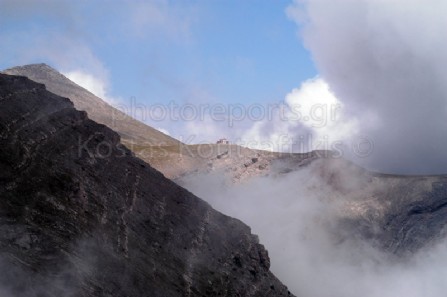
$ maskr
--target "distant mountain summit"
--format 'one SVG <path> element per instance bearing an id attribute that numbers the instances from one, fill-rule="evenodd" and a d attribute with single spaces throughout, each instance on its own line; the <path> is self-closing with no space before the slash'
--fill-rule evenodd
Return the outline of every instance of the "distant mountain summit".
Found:
<path id="1" fill-rule="evenodd" d="M 76 109 L 86 111 L 91 119 L 107 126 L 119 133 L 124 141 L 130 142 L 139 145 L 153 146 L 170 145 L 180 145 L 179 141 L 155 129 L 140 122 L 118 110 L 90 92 L 76 84 L 53 68 L 45 64 L 32 64 L 30 65 L 20 66 L 4 70 L 3 73 L 13 75 L 25 76 L 36 82 L 44 84 L 49 91 L 57 95 L 68 98 L 73 102 Z"/>

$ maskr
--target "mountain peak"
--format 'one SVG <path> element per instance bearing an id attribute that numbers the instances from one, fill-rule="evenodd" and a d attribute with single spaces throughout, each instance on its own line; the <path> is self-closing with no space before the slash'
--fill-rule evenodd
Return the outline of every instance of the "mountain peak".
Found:
<path id="1" fill-rule="evenodd" d="M 57 95 L 68 98 L 73 102 L 76 109 L 86 111 L 91 119 L 99 123 L 106 125 L 119 133 L 123 139 L 130 143 L 140 145 L 160 146 L 161 145 L 180 145 L 179 141 L 153 128 L 146 125 L 127 115 L 110 105 L 101 98 L 100 98 L 73 82 L 55 69 L 44 63 L 19 66 L 4 70 L 2 73 L 12 75 L 25 76 L 36 82 L 44 84 L 49 91 Z"/>
<path id="2" fill-rule="evenodd" d="M 7 69 L 1 72 L 7 74 L 11 72 L 22 72 L 27 71 L 25 72 L 34 71 L 39 71 L 52 72 L 60 74 L 56 69 L 52 67 L 45 63 L 36 63 L 32 64 L 27 64 L 25 65 L 12 67 Z"/>
<path id="3" fill-rule="evenodd" d="M 56 71 L 56 70 L 47 64 L 45 63 L 34 63 L 32 64 L 26 64 L 26 65 L 11 67 L 14 68 L 48 68 L 53 70 Z"/>

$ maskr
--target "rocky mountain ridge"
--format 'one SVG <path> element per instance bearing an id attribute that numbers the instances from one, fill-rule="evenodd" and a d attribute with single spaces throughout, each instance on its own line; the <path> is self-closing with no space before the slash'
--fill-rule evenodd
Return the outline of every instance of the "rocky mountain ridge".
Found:
<path id="1" fill-rule="evenodd" d="M 164 296 L 291 296 L 290 292 L 269 271 L 270 261 L 266 250 L 246 225 L 214 210 L 206 203 L 166 178 L 137 157 L 120 143 L 120 136 L 105 126 L 90 120 L 85 112 L 75 110 L 69 100 L 48 92 L 43 85 L 22 77 L 0 74 L 0 202 L 0 261 L 4 270 L 0 279 L 0 292 L 15 296 Z"/>
<path id="2" fill-rule="evenodd" d="M 370 172 L 352 164 L 343 158 L 334 158 L 331 153 L 322 151 L 303 154 L 285 154 L 248 149 L 236 145 L 218 144 L 187 145 L 180 143 L 165 145 L 153 145 L 137 140 L 138 136 L 132 136 L 133 130 L 128 130 L 129 137 L 123 139 L 123 143 L 138 156 L 159 170 L 166 176 L 184 185 L 182 178 L 189 176 L 220 172 L 227 176 L 232 183 L 239 183 L 260 177 L 285 175 L 310 167 L 312 176 L 320 177 L 322 184 L 331 188 L 330 199 L 343 201 L 340 211 L 340 222 L 352 236 L 363 236 L 371 239 L 377 245 L 397 255 L 419 249 L 429 242 L 443 236 L 445 223 L 444 202 L 447 198 L 444 192 L 445 176 L 411 176 L 387 175 Z M 14 68 L 13 72 L 40 78 L 38 79 L 49 86 L 66 82 L 55 70 L 43 65 L 30 65 Z M 71 92 L 80 93 L 72 82 L 70 92 L 62 93 L 67 97 L 75 97 Z M 84 97 L 85 110 L 94 109 L 88 97 Z M 60 88 L 52 88 L 56 92 L 62 94 Z"/>

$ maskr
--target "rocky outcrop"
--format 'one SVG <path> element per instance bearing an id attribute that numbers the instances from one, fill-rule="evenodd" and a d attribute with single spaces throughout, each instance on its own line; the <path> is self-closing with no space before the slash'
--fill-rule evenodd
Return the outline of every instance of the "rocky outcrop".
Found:
<path id="1" fill-rule="evenodd" d="M 383 229 L 383 233 L 380 238 L 385 248 L 393 253 L 401 255 L 410 255 L 414 252 L 428 245 L 435 243 L 444 238 L 446 234 L 447 218 L 447 177 L 438 176 L 440 177 L 411 178 L 410 177 L 406 188 L 402 187 L 405 192 L 399 194 L 401 195 L 408 191 L 413 192 L 420 192 L 421 183 L 428 182 L 431 184 L 431 188 L 426 191 L 422 192 L 418 198 L 399 205 L 393 205 L 386 214 L 381 222 Z"/>
<path id="2" fill-rule="evenodd" d="M 0 290 L 3 296 L 158 296 L 286 296 L 291 294 L 269 271 L 270 262 L 267 252 L 258 240 L 242 222 L 215 211 L 206 203 L 166 178 L 160 173 L 135 156 L 120 143 L 119 135 L 107 127 L 90 120 L 85 112 L 75 110 L 71 102 L 47 91 L 43 85 L 31 81 L 27 78 L 0 74 L 0 244 L 0 263 L 2 267 Z"/>

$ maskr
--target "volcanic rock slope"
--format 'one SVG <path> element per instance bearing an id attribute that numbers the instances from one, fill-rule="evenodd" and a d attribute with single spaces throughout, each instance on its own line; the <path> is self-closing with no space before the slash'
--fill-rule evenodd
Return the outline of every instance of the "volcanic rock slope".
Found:
<path id="1" fill-rule="evenodd" d="M 94 119 L 117 130 L 123 138 L 123 143 L 138 156 L 165 175 L 183 185 L 188 185 L 182 180 L 188 176 L 222 172 L 234 183 L 244 182 L 256 177 L 271 176 L 280 176 L 310 167 L 312 176 L 321 177 L 320 184 L 316 185 L 315 191 L 322 187 L 331 187 L 330 194 L 327 198 L 341 202 L 339 221 L 341 225 L 339 230 L 352 237 L 365 237 L 394 254 L 404 254 L 413 252 L 444 237 L 447 218 L 447 176 L 407 176 L 376 174 L 362 169 L 341 158 L 334 158 L 331 152 L 324 151 L 301 154 L 283 154 L 249 149 L 234 145 L 218 145 L 214 144 L 194 145 L 183 144 L 125 115 L 121 115 L 122 122 L 113 121 L 110 117 L 120 112 L 108 104 L 74 83 L 58 72 L 45 64 L 34 64 L 8 69 L 5 73 L 22 75 L 47 85 L 53 93 L 72 99 L 78 109 L 88 111 Z"/>
<path id="2" fill-rule="evenodd" d="M 31 65 L 19 66 L 2 71 L 6 74 L 25 76 L 36 82 L 44 84 L 49 91 L 60 96 L 68 98 L 73 102 L 76 109 L 86 111 L 90 119 L 107 126 L 119 133 L 123 140 L 138 145 L 154 145 L 158 146 L 165 145 L 180 145 L 179 141 L 159 131 L 136 120 L 110 105 L 103 100 L 76 84 L 60 73 L 46 64 L 29 64 Z"/>
<path id="3" fill-rule="evenodd" d="M 269 271 L 269 258 L 267 252 L 247 226 L 212 209 L 208 204 L 177 185 L 136 157 L 120 143 L 120 136 L 110 129 L 89 119 L 85 112 L 75 110 L 71 102 L 47 91 L 44 86 L 23 77 L 0 74 L 0 263 L 2 270 L 0 277 L 0 292 L 2 296 L 229 296 L 286 296 L 291 294 Z"/>

